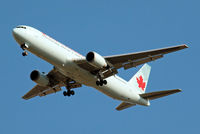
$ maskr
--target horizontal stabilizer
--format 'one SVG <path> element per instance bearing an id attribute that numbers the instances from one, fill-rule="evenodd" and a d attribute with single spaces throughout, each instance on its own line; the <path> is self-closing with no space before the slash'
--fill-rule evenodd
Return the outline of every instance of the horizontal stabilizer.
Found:
<path id="1" fill-rule="evenodd" d="M 126 103 L 128 102 L 123 102 L 115 109 L 119 111 L 130 107 L 133 106 L 137 105 L 136 104 Z"/>
<path id="2" fill-rule="evenodd" d="M 145 99 L 152 100 L 162 97 L 166 96 L 179 92 L 181 92 L 181 89 L 171 89 L 173 90 L 168 90 L 160 91 L 152 92 L 148 93 L 140 94 L 141 97 Z"/>

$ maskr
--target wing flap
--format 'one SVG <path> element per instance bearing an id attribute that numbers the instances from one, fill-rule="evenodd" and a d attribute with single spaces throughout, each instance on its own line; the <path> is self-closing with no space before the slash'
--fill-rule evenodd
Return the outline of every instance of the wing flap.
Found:
<path id="1" fill-rule="evenodd" d="M 125 109 L 136 105 L 137 104 L 126 103 L 128 102 L 123 102 L 118 106 L 117 105 L 116 110 L 120 111 Z"/>
<path id="2" fill-rule="evenodd" d="M 142 60 L 133 61 L 123 65 L 123 66 L 125 70 L 133 67 L 137 67 L 139 65 L 152 61 L 156 60 L 163 57 L 163 55 L 158 55 L 154 56 L 150 56 L 146 58 L 140 59 Z"/>
<path id="3" fill-rule="evenodd" d="M 39 94 L 40 97 L 45 96 L 50 94 L 55 93 L 62 90 L 61 89 L 58 85 L 57 87 L 53 88 L 50 88 L 50 89 L 43 92 Z"/>
<path id="4" fill-rule="evenodd" d="M 173 90 L 168 90 L 160 91 L 152 92 L 148 93 L 140 94 L 141 97 L 145 99 L 152 100 L 166 96 L 179 92 L 181 92 L 181 89 L 171 89 Z"/>

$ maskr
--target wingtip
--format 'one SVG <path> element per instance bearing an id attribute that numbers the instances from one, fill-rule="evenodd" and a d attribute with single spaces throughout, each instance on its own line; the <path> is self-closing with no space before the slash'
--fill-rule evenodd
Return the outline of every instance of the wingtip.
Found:
<path id="1" fill-rule="evenodd" d="M 177 92 L 182 92 L 182 90 L 180 89 L 173 89 Z"/>
<path id="2" fill-rule="evenodd" d="M 26 98 L 24 96 L 20 98 L 22 98 L 22 99 L 26 100 Z"/>
<path id="3" fill-rule="evenodd" d="M 20 97 L 25 100 L 27 100 L 30 99 L 25 96 Z"/>
<path id="4" fill-rule="evenodd" d="M 188 45 L 184 44 L 183 43 L 184 48 L 189 48 Z"/>
<path id="5" fill-rule="evenodd" d="M 117 111 L 122 111 L 117 108 L 114 109 Z"/>

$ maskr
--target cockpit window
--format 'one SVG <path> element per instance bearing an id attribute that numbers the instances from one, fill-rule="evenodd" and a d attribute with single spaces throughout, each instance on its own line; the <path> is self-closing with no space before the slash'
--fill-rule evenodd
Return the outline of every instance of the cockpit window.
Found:
<path id="1" fill-rule="evenodd" d="M 26 27 L 22 26 L 18 26 L 15 28 L 21 28 L 26 29 Z"/>

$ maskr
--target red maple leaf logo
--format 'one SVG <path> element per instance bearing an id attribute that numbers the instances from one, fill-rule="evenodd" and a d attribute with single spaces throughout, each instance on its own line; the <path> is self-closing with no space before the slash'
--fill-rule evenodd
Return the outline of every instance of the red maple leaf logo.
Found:
<path id="1" fill-rule="evenodd" d="M 144 92 L 145 85 L 146 87 L 146 82 L 143 82 L 143 79 L 141 75 L 138 77 L 140 78 L 136 77 L 136 78 L 138 85 L 138 87 L 142 89 Z"/>

